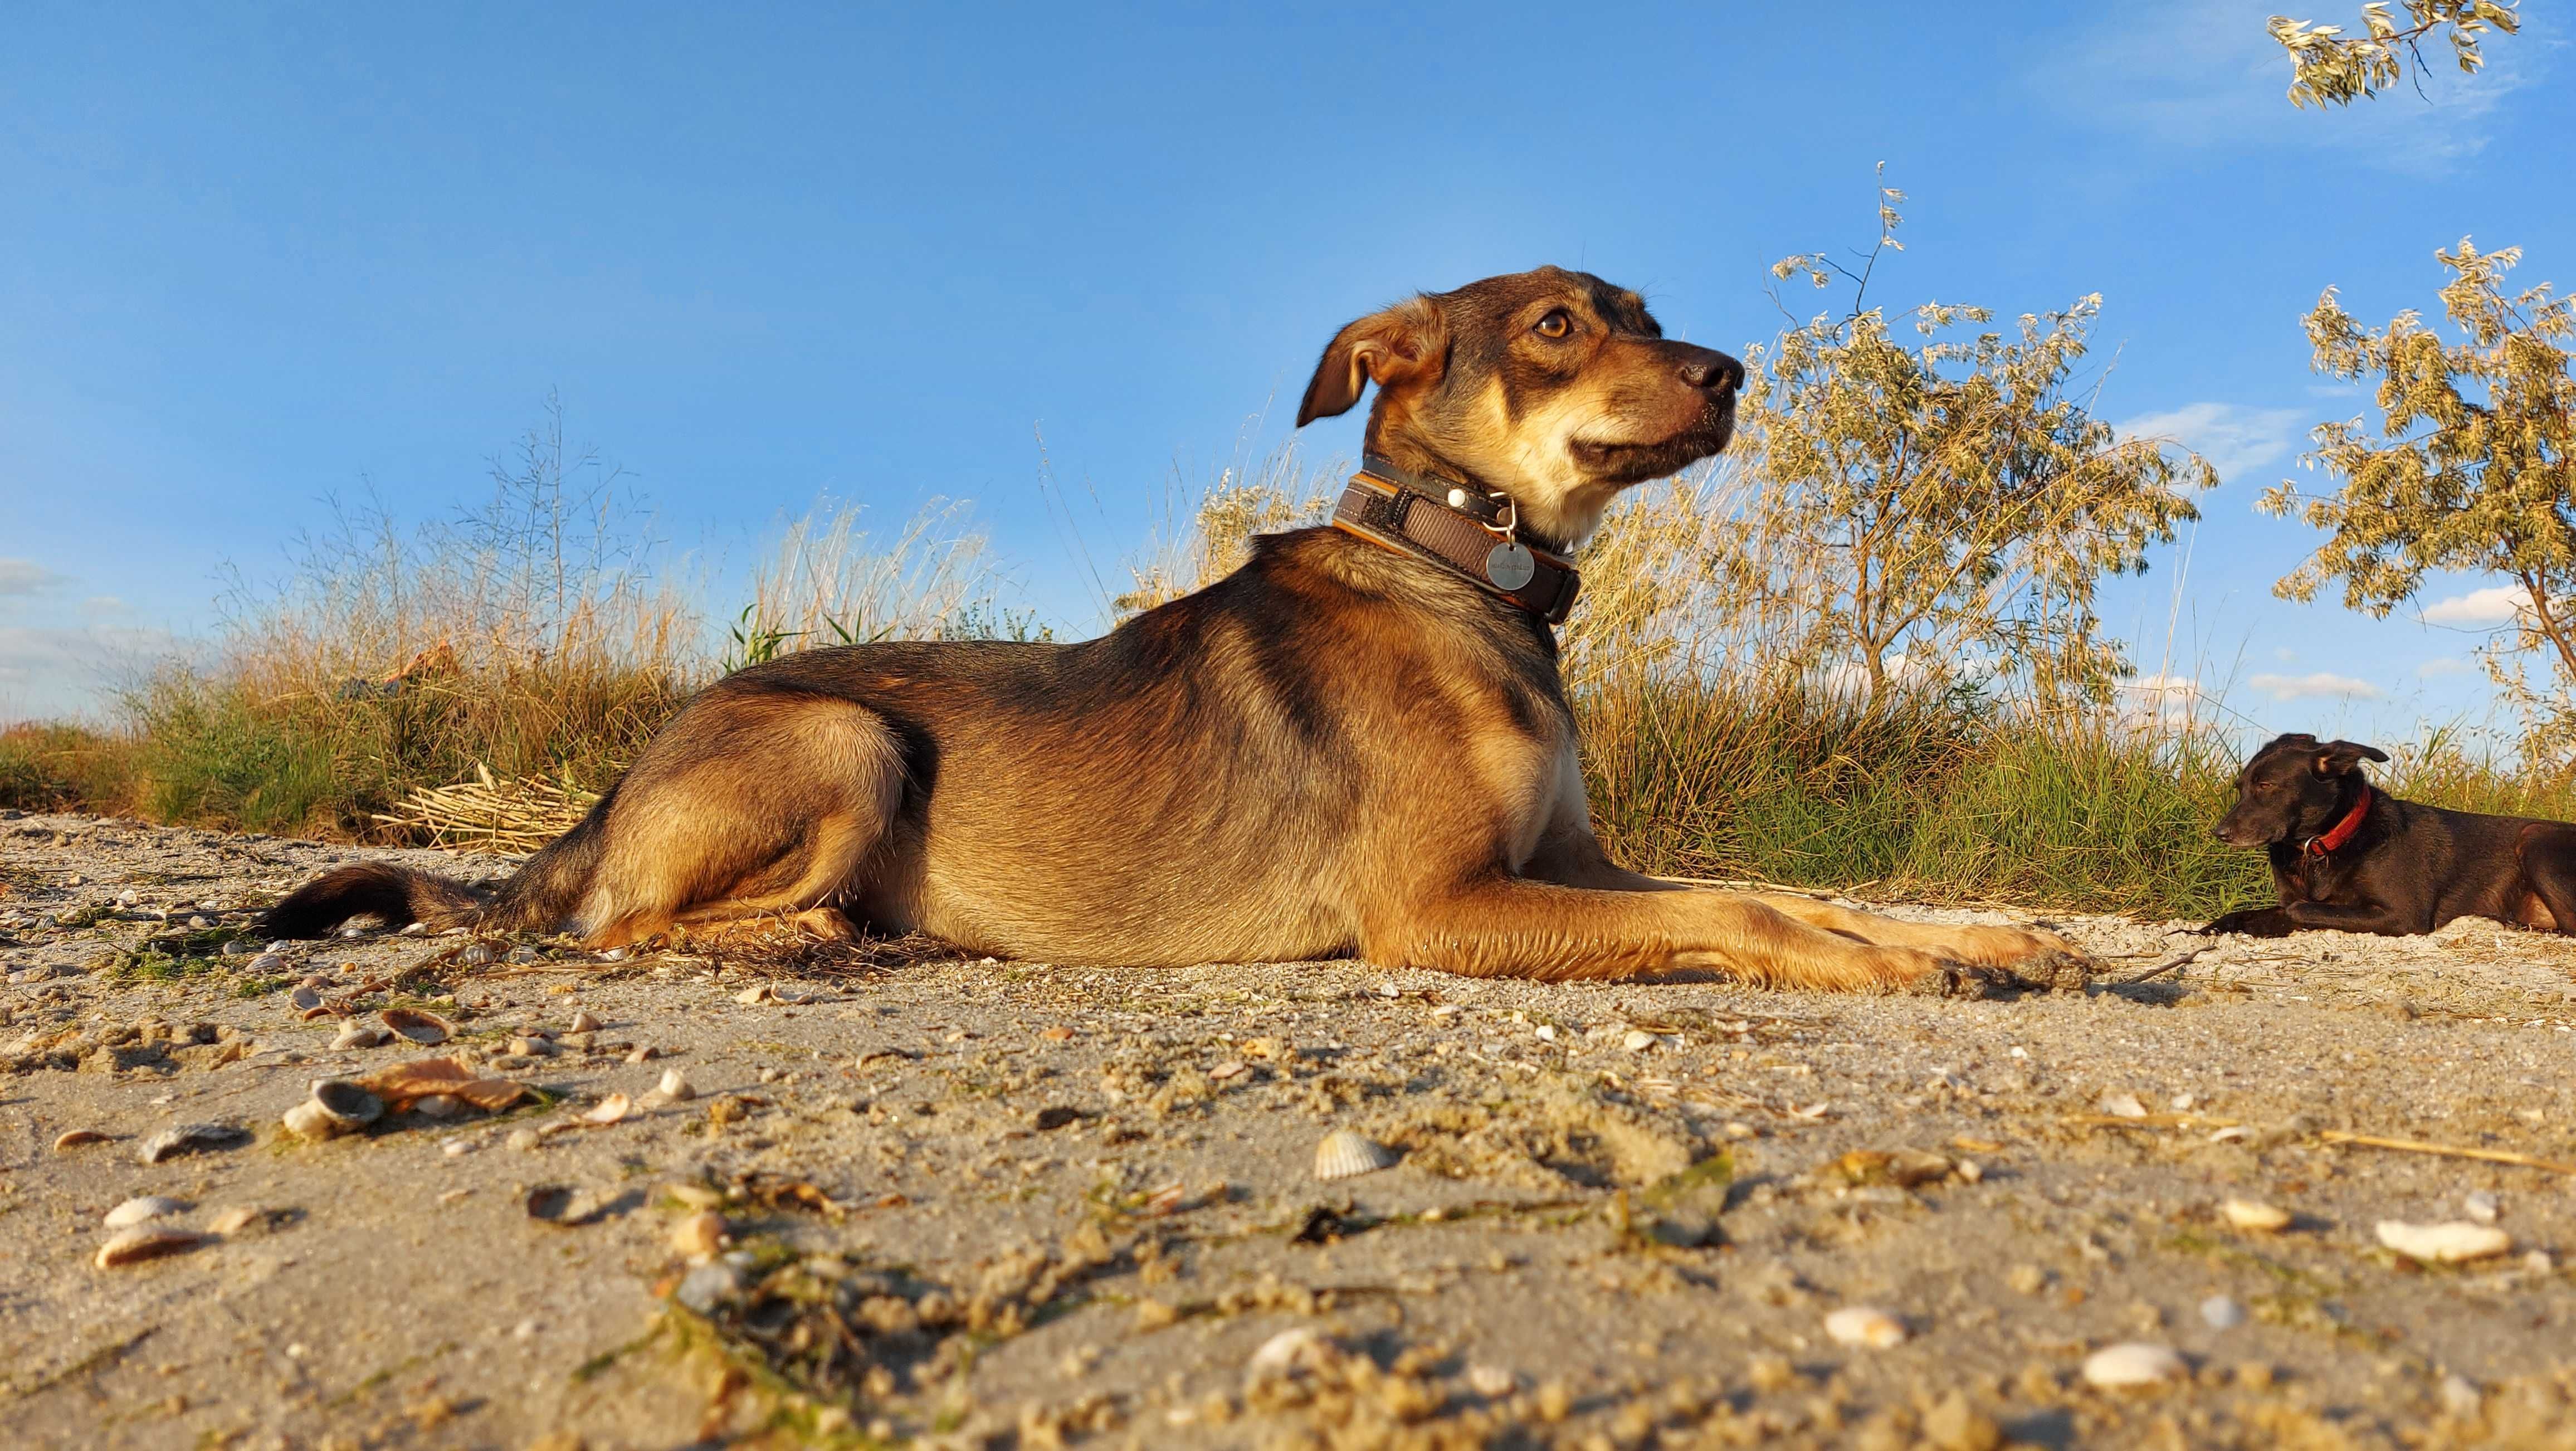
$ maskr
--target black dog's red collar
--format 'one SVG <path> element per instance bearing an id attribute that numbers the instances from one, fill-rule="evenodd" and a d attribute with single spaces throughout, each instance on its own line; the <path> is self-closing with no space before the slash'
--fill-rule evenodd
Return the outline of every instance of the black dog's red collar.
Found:
<path id="1" fill-rule="evenodd" d="M 2328 855 L 2344 846 L 2357 832 L 2368 811 L 2372 798 L 2370 787 L 2363 783 L 2356 803 L 2341 820 L 2324 834 L 2309 839 L 2304 849 L 2306 855 L 2320 857 Z"/>

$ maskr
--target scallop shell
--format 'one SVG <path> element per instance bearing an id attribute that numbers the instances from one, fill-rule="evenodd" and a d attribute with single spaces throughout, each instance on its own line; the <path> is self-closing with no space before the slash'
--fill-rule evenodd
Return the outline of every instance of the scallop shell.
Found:
<path id="1" fill-rule="evenodd" d="M 185 1201 L 159 1196 L 144 1196 L 126 1200 L 107 1212 L 101 1221 L 106 1228 L 123 1229 L 185 1210 L 188 1206 Z"/>
<path id="2" fill-rule="evenodd" d="M 630 1110 L 631 1101 L 625 1093 L 613 1093 L 604 1098 L 599 1104 L 583 1116 L 588 1122 L 600 1125 L 609 1125 L 621 1121 Z"/>
<path id="3" fill-rule="evenodd" d="M 2287 1227 L 2292 1221 L 2292 1215 L 2287 1211 L 2265 1203 L 2231 1197 L 2221 1205 L 2221 1212 L 2230 1224 L 2239 1229 L 2261 1232 L 2275 1232 Z"/>
<path id="4" fill-rule="evenodd" d="M 94 1262 L 98 1268 L 107 1269 L 187 1251 L 202 1242 L 202 1236 L 182 1231 L 144 1227 L 129 1228 L 105 1242 L 96 1253 Z"/>
<path id="5" fill-rule="evenodd" d="M 1825 1331 L 1837 1344 L 1878 1349 L 1892 1348 L 1907 1339 L 1907 1332 L 1901 1321 L 1883 1309 L 1863 1305 L 1843 1307 L 1829 1314 L 1825 1320 Z"/>
<path id="6" fill-rule="evenodd" d="M 310 1101 L 334 1123 L 344 1129 L 353 1129 L 373 1122 L 382 1115 L 384 1106 L 378 1096 L 360 1084 L 346 1079 L 317 1079 L 310 1085 Z"/>
<path id="7" fill-rule="evenodd" d="M 1338 1129 L 1326 1135 L 1317 1145 L 1313 1172 L 1316 1179 L 1327 1181 L 1359 1176 L 1385 1169 L 1397 1163 L 1401 1155 L 1350 1129 Z"/>
<path id="8" fill-rule="evenodd" d="M 2189 1376 L 2189 1365 L 2170 1347 L 2141 1341 L 2111 1345 L 2090 1355 L 2083 1363 L 2082 1375 L 2089 1384 L 2109 1388 L 2135 1388 L 2181 1381 Z"/>
<path id="9" fill-rule="evenodd" d="M 2511 1248 L 2510 1236 L 2499 1228 L 2462 1221 L 2420 1225 L 2396 1221 L 2379 1221 L 2375 1230 L 2381 1244 L 2409 1258 L 2424 1262 L 2458 1263 L 2502 1254 Z"/>
<path id="10" fill-rule="evenodd" d="M 454 1034 L 452 1025 L 433 1014 L 408 1008 L 387 1008 L 379 1016 L 382 1023 L 394 1033 L 414 1043 L 431 1046 L 446 1042 Z"/>

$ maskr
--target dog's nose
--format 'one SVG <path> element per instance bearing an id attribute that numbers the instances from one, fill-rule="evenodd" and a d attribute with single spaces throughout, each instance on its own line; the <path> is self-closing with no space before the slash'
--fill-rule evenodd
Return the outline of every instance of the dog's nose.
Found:
<path id="1" fill-rule="evenodd" d="M 1692 387 L 1704 390 L 1732 391 L 1741 386 L 1744 376 L 1743 365 L 1732 357 L 1712 351 L 1695 349 L 1680 364 L 1681 377 Z"/>

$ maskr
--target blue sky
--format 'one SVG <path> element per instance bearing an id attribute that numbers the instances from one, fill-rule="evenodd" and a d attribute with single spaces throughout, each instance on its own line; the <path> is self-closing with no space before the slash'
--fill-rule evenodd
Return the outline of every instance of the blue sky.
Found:
<path id="1" fill-rule="evenodd" d="M 1765 266 L 1788 252 L 1866 242 L 1875 162 L 1908 193 L 1905 254 L 1880 272 L 1876 301 L 1978 301 L 2009 315 L 2103 293 L 2101 414 L 2175 431 L 2225 472 L 2189 553 L 2111 591 L 2107 612 L 2145 667 L 2217 683 L 2254 726 L 2404 733 L 2481 707 L 2472 632 L 2271 599 L 2311 536 L 2251 509 L 2318 420 L 2358 413 L 2362 399 L 2310 375 L 2298 317 L 2328 283 L 2366 320 L 2431 303 L 2439 245 L 2526 246 L 2525 280 L 2576 280 L 2576 200 L 2556 181 L 2576 115 L 2560 19 L 2539 0 L 2473 83 L 2442 74 L 2348 113 L 2293 112 L 2261 2 L 2152 6 L 1842 7 L 1526 6 L 1133 9 L 1114 19 L 1076 7 L 452 7 L 408 12 L 310 6 L 17 10 L 0 72 L 0 717 L 87 708 L 118 662 L 210 629 L 225 567 L 274 575 L 288 534 L 324 522 L 323 498 L 371 486 L 412 517 L 436 517 L 487 492 L 486 465 L 560 393 L 569 430 L 635 475 L 664 533 L 720 566 L 823 495 L 863 500 L 889 525 L 934 496 L 971 499 L 1026 602 L 1077 629 L 1097 623 L 1093 586 L 1041 495 L 1041 444 L 1097 565 L 1142 546 L 1172 487 L 1283 441 L 1312 359 L 1338 324 L 1404 292 L 1555 261 L 1639 287 L 1674 334 L 1733 349 L 1777 328 Z M 1355 448 L 1357 415 L 1307 430 L 1318 458 Z"/>

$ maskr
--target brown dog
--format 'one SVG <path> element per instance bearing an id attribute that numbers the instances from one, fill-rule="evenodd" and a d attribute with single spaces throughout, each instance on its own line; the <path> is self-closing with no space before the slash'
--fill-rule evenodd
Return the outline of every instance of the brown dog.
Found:
<path id="1" fill-rule="evenodd" d="M 275 936 L 316 935 L 351 917 L 571 932 L 601 948 L 770 916 L 824 931 L 918 929 L 975 950 L 1040 960 L 1158 964 L 1344 957 L 1487 976 L 1606 980 L 1694 970 L 1784 986 L 1888 988 L 2081 973 L 2080 960 L 2044 931 L 1899 923 L 1792 895 L 1740 895 L 1660 883 L 1613 865 L 1592 834 L 1550 623 L 1570 605 L 1576 581 L 1563 559 L 1622 490 L 1718 452 L 1729 439 L 1742 367 L 1724 354 L 1665 339 L 1635 293 L 1553 267 L 1414 298 L 1345 327 L 1324 352 L 1297 421 L 1345 412 L 1377 384 L 1365 438 L 1371 461 L 1332 525 L 1261 538 L 1240 571 L 1083 644 L 895 643 L 811 650 L 734 673 L 688 704 L 582 823 L 539 853 L 488 901 L 433 877 L 380 865 L 342 868 L 297 891 L 269 915 Z"/>

